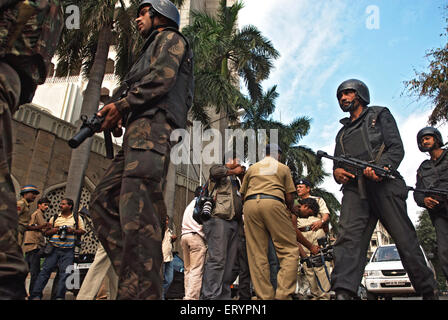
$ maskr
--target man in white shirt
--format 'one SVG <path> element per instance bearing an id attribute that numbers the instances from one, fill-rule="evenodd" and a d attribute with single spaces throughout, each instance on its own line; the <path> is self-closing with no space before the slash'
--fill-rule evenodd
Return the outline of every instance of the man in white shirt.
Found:
<path id="1" fill-rule="evenodd" d="M 193 212 L 197 198 L 202 188 L 198 187 L 195 192 L 195 197 L 186 208 L 184 212 L 182 224 L 181 245 L 183 250 L 184 262 L 184 274 L 185 300 L 198 300 L 200 295 L 205 259 L 207 248 L 205 241 L 205 236 L 202 229 L 202 225 L 197 223 L 193 218 Z"/>

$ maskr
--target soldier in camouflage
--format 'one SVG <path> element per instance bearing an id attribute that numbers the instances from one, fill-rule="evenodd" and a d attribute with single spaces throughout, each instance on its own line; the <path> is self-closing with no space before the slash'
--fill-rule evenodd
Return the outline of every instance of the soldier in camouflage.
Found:
<path id="1" fill-rule="evenodd" d="M 18 215 L 14 188 L 11 177 L 12 137 L 12 116 L 21 104 L 30 102 L 37 86 L 45 81 L 48 65 L 55 51 L 63 26 L 63 13 L 59 0 L 1 0 L 0 5 L 0 146 L 0 289 L 0 299 L 22 299 L 26 296 L 25 285 L 25 279 L 28 269 L 17 241 Z"/>
<path id="2" fill-rule="evenodd" d="M 162 238 L 166 212 L 163 196 L 164 183 L 168 168 L 171 145 L 169 136 L 174 128 L 185 128 L 188 110 L 192 104 L 193 86 L 193 69 L 192 52 L 187 41 L 179 31 L 179 11 L 169 0 L 143 0 L 140 4 L 136 21 L 140 34 L 146 39 L 140 55 L 123 81 L 130 86 L 123 98 L 113 103 L 107 104 L 97 115 L 106 117 L 101 130 L 126 126 L 122 149 L 117 155 L 91 197 L 91 212 L 97 234 L 103 246 L 107 252 L 119 277 L 118 294 L 117 299 L 160 299 L 162 292 Z"/>

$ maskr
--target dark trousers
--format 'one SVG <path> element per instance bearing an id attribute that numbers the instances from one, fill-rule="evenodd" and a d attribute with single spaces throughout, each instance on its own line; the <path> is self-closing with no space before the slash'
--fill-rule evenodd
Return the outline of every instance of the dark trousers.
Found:
<path id="1" fill-rule="evenodd" d="M 344 188 L 341 213 L 339 223 L 339 232 L 334 247 L 334 262 L 335 266 L 331 276 L 332 290 L 344 289 L 356 293 L 360 284 L 366 262 L 366 256 L 371 237 L 378 220 L 382 223 L 395 242 L 404 267 L 408 274 L 412 284 L 419 294 L 429 294 L 435 289 L 436 285 L 432 272 L 426 264 L 424 257 L 419 245 L 415 229 L 407 214 L 406 202 L 407 192 L 404 180 L 398 179 L 396 180 L 385 180 L 379 183 L 366 181 L 367 199 L 360 199 L 357 187 L 352 184 Z"/>
<path id="2" fill-rule="evenodd" d="M 274 289 L 277 289 L 277 277 L 280 267 L 280 265 L 273 242 L 271 237 L 269 237 L 268 244 L 268 257 L 270 272 L 270 281 Z"/>
<path id="3" fill-rule="evenodd" d="M 184 265 L 183 261 L 179 256 L 177 253 L 173 253 L 173 260 L 169 262 L 165 262 L 163 265 L 163 275 L 164 273 L 163 282 L 163 292 L 162 299 L 165 299 L 166 294 L 168 291 L 170 286 L 173 281 L 174 277 L 174 271 L 179 272 L 183 272 L 184 270 Z"/>
<path id="4" fill-rule="evenodd" d="M 438 256 L 442 271 L 446 279 L 448 280 L 448 211 L 443 211 L 438 213 L 430 213 L 430 217 L 433 224 L 435 228 L 436 234 L 437 243 L 438 251 Z"/>
<path id="5" fill-rule="evenodd" d="M 251 289 L 251 284 L 250 273 L 247 254 L 246 241 L 244 234 L 240 234 L 243 232 L 243 226 L 241 225 L 239 226 L 240 230 L 238 236 L 238 253 L 236 261 L 233 270 L 233 283 L 238 276 L 238 294 L 239 300 L 250 300 L 252 296 Z"/>
<path id="6" fill-rule="evenodd" d="M 18 105 L 21 89 L 20 79 L 17 73 L 7 64 L 0 61 L 0 300 L 17 299 L 24 299 L 26 295 L 25 284 L 25 280 L 28 272 L 28 268 L 23 256 L 22 250 L 18 244 L 18 224 L 17 205 L 15 195 L 15 191 L 11 176 L 12 146 L 13 146 L 12 133 L 12 117 Z"/>
<path id="7" fill-rule="evenodd" d="M 165 178 L 168 170 L 170 147 L 169 137 L 172 130 L 163 112 L 158 112 L 151 118 L 140 118 L 132 122 L 127 128 L 123 140 L 123 148 L 116 156 L 100 182 L 91 196 L 91 214 L 96 232 L 101 243 L 106 251 L 119 278 L 117 299 L 130 300 L 162 299 L 162 270 L 163 258 L 161 245 L 166 211 L 163 195 Z"/>
<path id="8" fill-rule="evenodd" d="M 231 299 L 231 286 L 233 282 L 232 270 L 238 255 L 238 222 L 233 220 L 229 221 L 219 218 L 212 218 L 203 223 L 203 229 L 208 247 L 208 253 L 204 268 L 203 280 L 202 284 L 201 299 L 206 300 L 227 300 Z"/>
<path id="9" fill-rule="evenodd" d="M 74 263 L 74 248 L 55 248 L 51 254 L 46 258 L 43 264 L 42 269 L 35 283 L 33 290 L 30 295 L 30 299 L 38 297 L 38 298 L 42 299 L 43 290 L 44 290 L 46 286 L 51 274 L 55 267 L 58 267 L 60 277 L 58 283 L 56 294 L 56 299 L 65 299 L 66 287 L 66 282 L 67 278 L 70 274 L 67 268 Z"/>
<path id="10" fill-rule="evenodd" d="M 30 276 L 30 281 L 29 288 L 28 292 L 30 293 L 33 291 L 34 285 L 37 279 L 40 272 L 40 262 L 41 258 L 38 254 L 39 250 L 39 248 L 26 252 L 25 256 L 25 260 L 28 264 Z"/>

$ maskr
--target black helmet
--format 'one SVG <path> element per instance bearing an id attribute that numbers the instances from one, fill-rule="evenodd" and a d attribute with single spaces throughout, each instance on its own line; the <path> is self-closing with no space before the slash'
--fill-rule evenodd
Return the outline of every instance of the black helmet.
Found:
<path id="1" fill-rule="evenodd" d="M 341 95 L 342 91 L 347 90 L 352 90 L 356 91 L 357 94 L 360 99 L 365 102 L 366 106 L 370 104 L 370 97 L 369 90 L 365 83 L 359 80 L 355 79 L 350 79 L 345 81 L 340 84 L 337 90 L 337 98 L 339 102 Z M 342 109 L 345 111 L 349 111 L 350 110 L 346 110 Z"/>
<path id="2" fill-rule="evenodd" d="M 146 5 L 151 5 L 154 10 L 159 14 L 167 18 L 172 21 L 176 24 L 177 28 L 179 28 L 180 24 L 180 14 L 178 10 L 174 4 L 171 1 L 167 0 L 142 0 L 140 3 L 139 7 L 137 12 L 140 12 L 141 8 Z"/>
<path id="3" fill-rule="evenodd" d="M 417 137 L 417 144 L 420 151 L 425 152 L 431 151 L 433 149 L 430 149 L 423 147 L 422 142 L 423 141 L 421 141 L 423 137 L 429 135 L 434 137 L 437 141 L 439 145 L 440 148 L 444 145 L 443 141 L 442 136 L 439 130 L 433 127 L 425 127 L 418 132 Z"/>

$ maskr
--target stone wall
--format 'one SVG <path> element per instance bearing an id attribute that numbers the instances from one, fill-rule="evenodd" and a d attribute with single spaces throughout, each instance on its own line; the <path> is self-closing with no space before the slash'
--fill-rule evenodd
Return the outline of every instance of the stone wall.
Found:
<path id="1" fill-rule="evenodd" d="M 13 123 L 13 146 L 12 173 L 17 195 L 19 197 L 20 187 L 27 184 L 35 184 L 43 195 L 48 195 L 52 207 L 46 218 L 57 212 L 59 202 L 63 196 L 67 179 L 72 149 L 68 146 L 67 142 L 76 132 L 75 126 L 52 115 L 43 109 L 32 104 L 28 104 L 20 107 L 19 111 L 15 113 Z M 88 206 L 90 195 L 112 161 L 105 157 L 104 141 L 101 135 L 95 135 L 88 166 L 85 175 L 83 191 L 81 198 L 80 208 L 84 205 Z M 194 179 L 189 179 L 181 172 L 177 172 L 176 177 L 175 196 L 173 220 L 176 234 L 180 236 L 182 218 L 185 207 L 193 198 L 193 192 L 199 183 Z M 94 253 L 97 245 L 90 243 L 95 240 L 90 234 L 85 247 L 90 253 Z M 176 241 L 176 249 L 180 251 L 180 241 Z M 119 145 L 114 145 L 115 154 L 120 149 Z M 37 208 L 34 202 L 31 207 L 33 211 Z"/>

